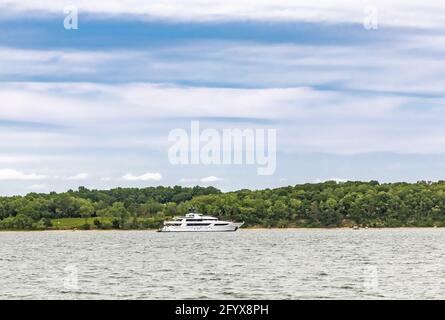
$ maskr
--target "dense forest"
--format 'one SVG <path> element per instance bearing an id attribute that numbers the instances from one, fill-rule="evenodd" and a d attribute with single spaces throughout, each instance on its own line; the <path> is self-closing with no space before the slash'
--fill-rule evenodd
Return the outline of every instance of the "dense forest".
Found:
<path id="1" fill-rule="evenodd" d="M 445 226 L 445 181 L 408 183 L 351 182 L 339 183 L 332 181 L 322 183 L 297 185 L 273 189 L 255 190 L 242 190 L 224 193 L 213 187 L 198 187 L 189 188 L 179 187 L 118 188 L 110 190 L 90 190 L 82 186 L 76 191 L 70 190 L 64 193 L 51 193 L 47 194 L 33 193 L 23 196 L 0 197 L 0 229 L 9 230 L 70 229 L 143 229 L 158 228 L 164 219 L 185 213 L 189 207 L 195 207 L 201 212 L 221 218 L 245 222 L 247 227 L 350 227 L 355 225 L 365 227 L 390 227 L 415 226 L 420 227 Z"/>

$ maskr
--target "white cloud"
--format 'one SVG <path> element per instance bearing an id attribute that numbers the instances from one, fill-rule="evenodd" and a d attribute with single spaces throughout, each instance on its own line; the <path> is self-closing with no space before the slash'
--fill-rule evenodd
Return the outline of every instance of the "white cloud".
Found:
<path id="1" fill-rule="evenodd" d="M 188 183 L 189 187 L 190 186 L 194 183 L 198 183 L 200 182 L 205 183 L 209 183 L 221 181 L 223 180 L 222 178 L 214 176 L 207 176 L 209 177 L 197 178 L 182 178 L 178 181 L 180 182 L 183 183 Z"/>
<path id="2" fill-rule="evenodd" d="M 196 178 L 182 178 L 178 180 L 180 181 L 178 182 L 185 183 L 197 182 L 200 180 Z"/>
<path id="3" fill-rule="evenodd" d="M 333 177 L 335 178 L 323 179 L 319 179 L 318 177 L 315 181 L 315 183 L 319 183 L 329 181 L 335 181 L 337 183 L 343 183 L 348 181 L 348 179 L 341 178 L 337 178 Z"/>
<path id="4" fill-rule="evenodd" d="M 162 180 L 162 176 L 160 173 L 156 173 L 148 172 L 146 173 L 138 176 L 132 175 L 134 174 L 129 173 L 123 176 L 122 179 L 129 181 L 150 181 L 150 180 L 154 181 L 158 181 Z"/>
<path id="5" fill-rule="evenodd" d="M 72 176 L 67 177 L 67 180 L 84 180 L 88 178 L 89 176 L 89 174 L 85 173 L 79 173 L 79 174 Z"/>
<path id="6" fill-rule="evenodd" d="M 47 173 L 55 183 L 66 184 L 66 167 L 106 175 L 101 181 L 160 181 L 163 177 L 158 173 L 120 176 L 129 169 L 121 163 L 140 165 L 143 153 L 154 149 L 161 160 L 167 151 L 167 131 L 176 127 L 189 129 L 183 118 L 220 118 L 202 125 L 222 129 L 233 126 L 272 127 L 278 131 L 279 151 L 287 154 L 311 152 L 350 154 L 373 152 L 422 153 L 445 153 L 445 128 L 441 122 L 445 117 L 445 100 L 443 96 L 445 65 L 442 60 L 445 38 L 441 32 L 419 33 L 408 30 L 398 33 L 380 26 L 379 30 L 369 31 L 370 41 L 359 45 L 349 42 L 310 45 L 205 41 L 149 48 L 150 50 L 120 50 L 98 51 L 76 50 L 31 50 L 0 47 L 0 77 L 4 79 L 21 79 L 16 82 L 2 82 L 0 86 L 0 121 L 25 122 L 21 128 L 0 127 L 0 160 L 7 168 L 16 162 L 27 163 L 31 158 L 27 156 L 13 156 L 15 152 L 22 152 L 40 154 L 69 155 L 71 164 L 48 158 L 44 173 L 52 172 L 52 165 L 59 166 L 55 176 Z M 329 3 L 297 1 L 246 1 L 230 0 L 220 3 L 207 1 L 132 1 L 121 7 L 117 1 L 79 1 L 80 12 L 88 11 L 99 14 L 132 13 L 146 18 L 155 17 L 171 20 L 286 20 L 334 22 L 362 22 L 365 4 L 361 1 L 338 1 Z M 412 25 L 416 27 L 436 25 L 444 4 L 426 1 L 413 11 L 410 4 L 400 1 L 391 4 L 372 2 L 379 8 L 381 24 Z M 0 1 L 0 17 L 9 15 L 12 9 L 33 15 L 32 8 L 61 15 L 63 2 Z M 104 81 L 108 84 L 56 82 L 62 73 L 93 81 L 118 76 L 120 81 Z M 34 173 L 2 172 L 6 178 L 38 180 L 47 177 Z M 269 125 L 231 121 L 232 117 L 270 120 Z M 181 175 L 201 176 L 200 169 L 188 169 L 174 177 L 173 184 Z M 181 182 L 217 182 L 214 176 L 201 179 L 180 179 Z M 387 35 L 390 42 L 371 40 L 376 33 Z M 226 88 L 204 87 L 216 81 L 229 84 Z M 201 85 L 194 87 L 168 84 L 195 82 Z M 38 78 L 52 81 L 32 83 L 25 81 Z M 44 124 L 40 126 L 26 126 L 26 122 Z M 123 148 L 118 161 L 112 157 Z M 28 172 L 33 170 L 31 165 L 20 169 Z M 247 86 L 254 89 L 229 88 Z M 47 130 L 45 124 L 56 125 Z M 314 180 L 316 173 L 307 179 Z"/>
<path id="7" fill-rule="evenodd" d="M 182 117 L 190 119 L 203 117 L 222 118 L 222 121 L 210 123 L 203 121 L 202 129 L 210 126 L 218 130 L 235 127 L 272 128 L 277 129 L 279 142 L 279 152 L 291 153 L 300 152 L 324 152 L 342 154 L 377 152 L 437 153 L 445 151 L 445 128 L 441 122 L 445 115 L 445 99 L 440 97 L 413 97 L 402 95 L 372 95 L 352 94 L 346 90 L 332 91 L 306 87 L 298 87 L 262 89 L 198 88 L 137 83 L 100 85 L 89 83 L 48 83 L 44 84 L 26 83 L 3 83 L 0 87 L 0 100 L 6 107 L 0 109 L 0 118 L 15 121 L 53 123 L 62 126 L 69 126 L 70 130 L 47 130 L 30 127 L 19 130 L 0 128 L 0 149 L 5 150 L 9 149 L 32 150 L 37 147 L 41 150 L 50 150 L 54 154 L 60 154 L 59 148 L 96 148 L 115 150 L 122 148 L 143 151 L 167 152 L 169 145 L 167 138 L 168 131 L 178 127 L 189 130 L 187 122 L 179 123 L 177 119 Z M 229 121 L 232 117 L 270 120 L 271 124 L 237 123 Z M 97 124 L 97 117 L 103 120 Z M 372 83 L 381 81 L 376 78 Z"/>
<path id="8" fill-rule="evenodd" d="M 201 83 L 215 82 L 215 73 L 220 81 L 238 86 L 285 87 L 307 87 L 320 84 L 339 83 L 345 89 L 383 91 L 396 91 L 406 93 L 442 94 L 445 81 L 440 75 L 445 69 L 440 56 L 445 48 L 445 36 L 435 33 L 427 36 L 417 32 L 400 34 L 388 32 L 391 43 L 390 48 L 372 40 L 360 45 L 320 45 L 315 46 L 291 44 L 251 44 L 232 42 L 195 42 L 171 47 L 151 48 L 149 54 L 143 50 L 98 52 L 92 51 L 51 51 L 15 49 L 0 47 L 0 76 L 7 78 L 13 76 L 24 78 L 35 76 L 53 78 L 73 68 L 81 74 L 83 69 L 94 73 L 96 78 L 107 80 L 118 73 L 121 77 L 119 83 L 132 81 L 131 85 L 116 86 L 122 91 L 115 91 L 113 86 L 87 83 L 66 84 L 60 83 L 31 83 L 3 86 L 5 101 L 14 103 L 17 109 L 7 111 L 12 116 L 23 115 L 22 110 L 34 99 L 45 100 L 40 109 L 48 110 L 64 101 L 64 109 L 60 112 L 54 109 L 51 119 L 57 120 L 68 114 L 64 122 L 70 123 L 79 119 L 90 120 L 89 113 L 93 103 L 96 110 L 100 108 L 103 117 L 108 118 L 109 108 L 111 118 L 123 103 L 136 103 L 134 112 L 156 105 L 156 101 L 147 101 L 158 97 L 167 102 L 175 102 L 166 111 L 173 110 L 178 103 L 172 95 L 176 93 L 182 94 L 184 87 L 135 83 L 139 80 L 158 82 L 196 81 Z M 188 100 L 180 102 L 197 109 L 195 97 L 212 98 L 204 94 L 202 88 L 188 88 Z M 214 95 L 218 104 L 227 94 L 220 88 L 215 88 Z M 85 57 L 75 62 L 70 59 L 74 55 Z M 91 101 L 82 100 L 82 94 L 89 94 Z M 48 59 L 32 59 L 40 55 L 48 55 Z M 21 96 L 13 89 L 26 89 Z M 91 79 L 90 73 L 84 73 L 82 79 Z M 411 69 L 411 65 L 422 65 L 421 69 Z M 25 64 L 21 56 L 31 57 Z M 54 60 L 59 65 L 54 70 Z M 162 91 L 171 94 L 164 97 Z M 102 101 L 94 101 L 99 95 Z M 237 108 L 227 105 L 231 111 Z M 264 92 L 260 98 L 267 99 Z M 254 96 L 249 100 L 255 104 Z M 370 51 L 374 58 L 369 60 Z M 103 55 L 103 59 L 96 58 Z M 155 109 L 154 116 L 158 114 Z"/>
<path id="9" fill-rule="evenodd" d="M 251 89 L 215 88 L 196 88 L 147 84 L 105 85 L 90 84 L 88 89 L 83 88 L 83 84 L 74 83 L 54 84 L 4 84 L 0 91 L 0 100 L 9 107 L 0 109 L 0 118 L 21 121 L 47 122 L 62 125 L 89 127 L 121 126 L 126 124 L 126 128 L 134 128 L 134 124 L 145 125 L 148 119 L 180 117 L 227 117 L 256 118 L 276 120 L 302 116 L 324 114 L 327 107 L 332 113 L 339 113 L 343 116 L 350 116 L 353 109 L 354 116 L 362 114 L 371 115 L 394 108 L 407 99 L 398 97 L 370 97 L 365 101 L 341 92 L 321 91 L 305 87 Z M 66 91 L 76 90 L 84 95 L 95 92 L 99 94 L 82 99 L 73 96 Z M 43 133 L 46 139 L 57 138 L 58 133 Z M 97 123 L 96 119 L 93 115 L 101 115 L 101 124 Z M 44 107 L 39 107 L 39 112 L 35 112 L 36 101 Z M 373 108 L 367 108 L 372 102 Z M 335 105 L 330 103 L 335 100 Z"/>
<path id="10" fill-rule="evenodd" d="M 5 47 L 0 47 L 0 74 L 7 77 L 37 76 L 46 75 L 59 76 L 62 74 L 66 74 L 89 77 L 94 76 L 98 74 L 98 69 L 104 69 L 103 66 L 117 65 L 136 59 L 143 59 L 144 55 L 136 51 L 123 50 L 99 51 L 67 50 L 42 50 L 24 49 Z"/>
<path id="11" fill-rule="evenodd" d="M 0 169 L 0 180 L 41 180 L 47 178 L 47 176 L 34 173 L 25 173 L 21 171 L 19 171 L 12 169 L 6 168 L 4 169 Z"/>
<path id="12" fill-rule="evenodd" d="M 209 177 L 205 177 L 199 180 L 202 182 L 207 183 L 222 181 L 223 179 L 219 177 L 213 176 L 207 176 Z"/>
<path id="13" fill-rule="evenodd" d="M 373 0 L 370 4 L 369 0 L 338 0 L 334 1 L 314 0 L 254 0 L 227 0 L 223 1 L 203 0 L 137 0 L 127 1 L 123 6 L 120 0 L 77 0 L 75 4 L 79 11 L 95 14 L 99 16 L 116 15 L 132 15 L 136 18 L 152 20 L 185 21 L 222 21 L 239 20 L 256 21 L 260 20 L 271 21 L 295 21 L 333 23 L 362 23 L 366 15 L 365 8 L 370 5 L 375 6 L 381 14 L 380 23 L 384 25 L 423 27 L 443 25 L 443 12 L 445 8 L 445 4 L 438 1 L 428 0 L 414 3 L 404 0 L 387 1 L 383 0 Z M 60 16 L 64 7 L 73 4 L 72 0 L 47 0 L 43 1 L 23 0 L 1 0 L 0 5 L 0 11 L 3 18 L 7 19 L 16 14 L 34 14 L 38 11 Z"/>

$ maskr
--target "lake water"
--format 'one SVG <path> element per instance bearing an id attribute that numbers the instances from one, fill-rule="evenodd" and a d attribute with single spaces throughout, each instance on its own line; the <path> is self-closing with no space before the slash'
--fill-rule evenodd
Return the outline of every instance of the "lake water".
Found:
<path id="1" fill-rule="evenodd" d="M 150 231 L 22 232 L 0 232 L 0 299 L 258 299 L 368 299 L 445 298 L 445 229 L 433 229 L 363 229 L 359 230 L 341 229 L 330 230 L 310 229 L 275 230 L 242 230 L 232 233 L 158 233 Z"/>

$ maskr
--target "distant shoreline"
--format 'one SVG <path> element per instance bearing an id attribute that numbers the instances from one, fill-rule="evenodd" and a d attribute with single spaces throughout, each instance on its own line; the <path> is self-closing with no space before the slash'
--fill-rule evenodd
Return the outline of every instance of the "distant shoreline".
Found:
<path id="1" fill-rule="evenodd" d="M 395 229 L 400 230 L 405 229 L 409 230 L 416 229 L 445 229 L 445 227 L 425 227 L 417 226 L 409 227 L 406 226 L 402 227 L 372 227 L 355 229 L 350 227 L 312 227 L 301 227 L 275 228 L 253 227 L 242 228 L 237 231 L 231 232 L 218 232 L 221 233 L 232 233 L 241 231 L 264 231 L 268 230 L 273 231 L 285 231 L 289 230 L 312 231 L 321 230 L 325 231 L 330 230 L 352 230 L 356 231 L 363 230 L 386 230 L 384 229 L 393 230 Z M 44 230 L 0 230 L 0 233 L 17 232 L 82 232 L 107 232 L 114 231 L 123 232 L 127 231 L 150 232 L 157 232 L 159 229 L 92 229 L 88 230 L 76 229 L 46 229 Z M 219 233 L 217 232 L 169 232 L 172 233 Z"/>
<path id="2" fill-rule="evenodd" d="M 329 181 L 323 183 L 307 184 L 260 190 L 250 190 L 244 189 L 232 192 L 223 192 L 215 188 L 197 186 L 189 188 L 179 186 L 171 187 L 119 188 L 108 190 L 90 190 L 84 187 L 62 193 L 39 194 L 31 193 L 25 196 L 7 197 L 0 197 L 0 230 L 155 230 L 161 227 L 165 221 L 177 216 L 183 216 L 191 207 L 197 211 L 223 220 L 245 222 L 244 229 L 288 229 L 317 228 L 324 229 L 347 228 L 388 228 L 445 227 L 445 182 L 389 183 L 349 181 L 342 183 Z"/>

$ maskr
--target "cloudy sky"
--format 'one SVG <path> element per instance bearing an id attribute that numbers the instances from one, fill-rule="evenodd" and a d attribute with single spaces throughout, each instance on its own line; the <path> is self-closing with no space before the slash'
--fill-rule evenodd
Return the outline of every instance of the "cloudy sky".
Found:
<path id="1" fill-rule="evenodd" d="M 118 186 L 191 185 L 213 185 L 224 190 L 244 188 L 262 188 L 334 179 L 343 180 L 413 181 L 445 179 L 445 15 L 445 5 L 431 1 L 354 1 L 228 0 L 219 2 L 207 0 L 136 0 L 18 1 L 0 0 L 0 193 L 5 195 L 67 190 L 82 185 L 92 188 L 110 188 Z M 191 165 L 173 166 L 166 157 L 171 144 L 166 137 L 175 128 L 189 129 L 191 120 L 199 120 L 202 128 L 254 128 L 275 129 L 277 133 L 277 167 L 274 175 L 258 177 L 255 165 Z M 64 29 L 65 7 L 75 5 L 79 13 L 77 30 Z"/>

